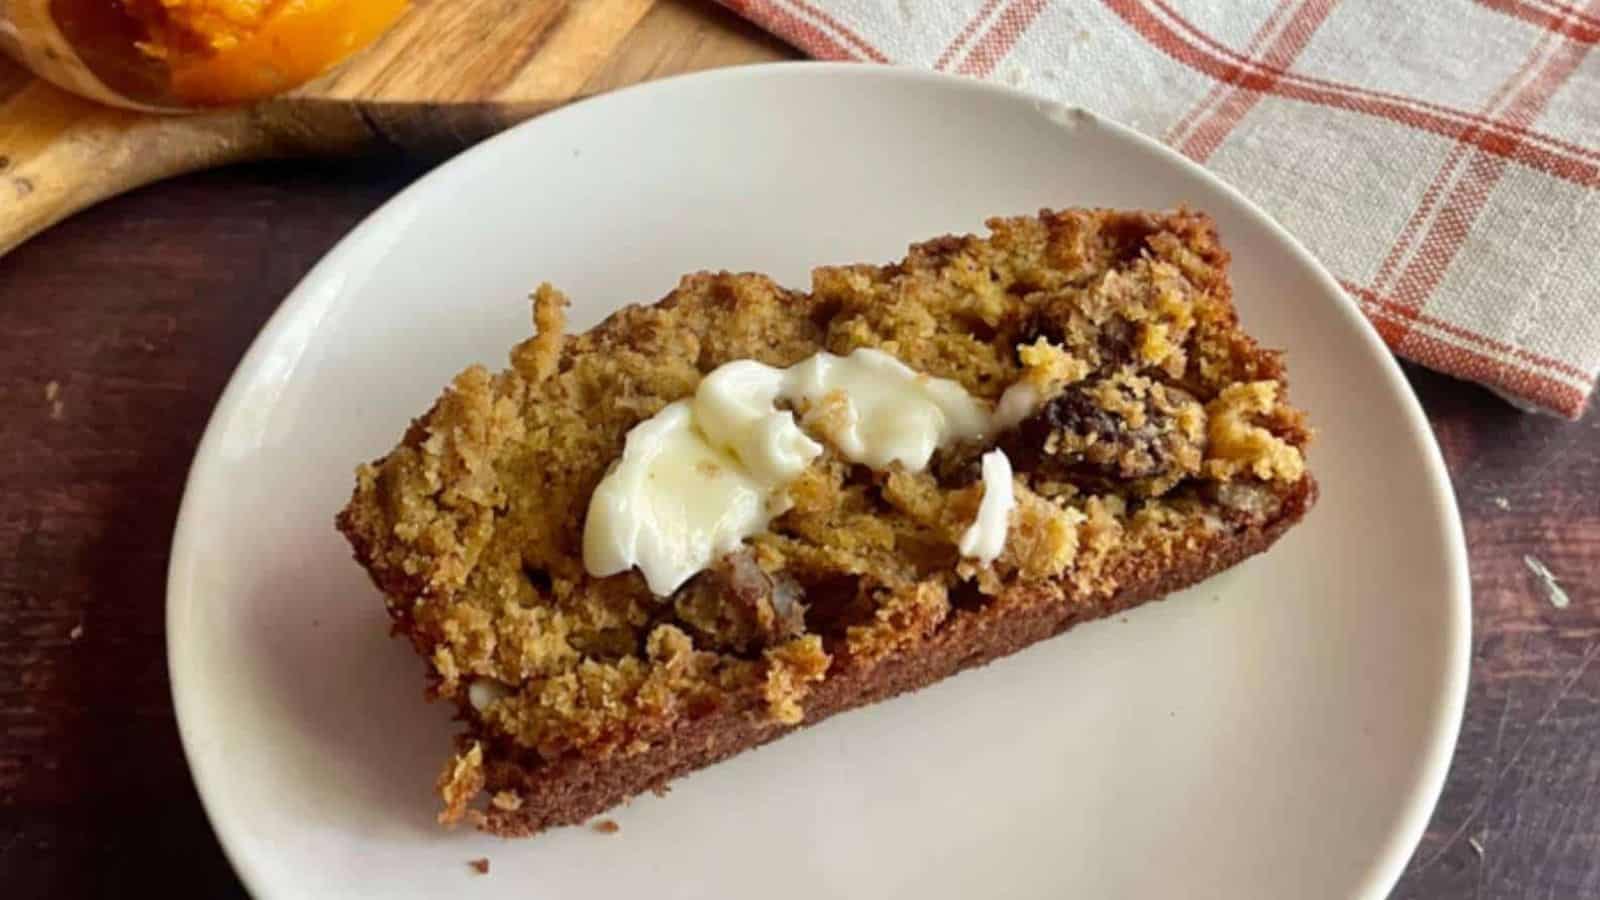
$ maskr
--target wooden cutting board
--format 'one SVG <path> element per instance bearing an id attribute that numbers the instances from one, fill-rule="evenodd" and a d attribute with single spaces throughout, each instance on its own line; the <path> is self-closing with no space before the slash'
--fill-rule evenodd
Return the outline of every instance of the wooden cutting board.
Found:
<path id="1" fill-rule="evenodd" d="M 0 254 L 71 213 L 123 191 L 181 173 L 239 161 L 311 154 L 349 154 L 389 148 L 441 158 L 525 118 L 589 95 L 654 78 L 715 67 L 793 58 L 796 54 L 709 0 L 413 0 L 413 8 L 376 44 L 330 74 L 290 94 L 251 108 L 169 117 L 110 109 L 68 95 L 0 56 Z"/>

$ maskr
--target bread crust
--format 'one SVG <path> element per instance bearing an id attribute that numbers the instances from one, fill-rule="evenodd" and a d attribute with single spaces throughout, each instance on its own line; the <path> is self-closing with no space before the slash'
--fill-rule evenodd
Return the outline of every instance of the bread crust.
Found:
<path id="1" fill-rule="evenodd" d="M 807 700 L 803 723 L 784 726 L 760 714 L 765 702 L 757 693 L 675 731 L 643 753 L 629 757 L 598 760 L 574 754 L 549 762 L 497 735 L 466 733 L 457 738 L 463 752 L 477 742 L 487 747 L 481 788 L 491 794 L 508 790 L 522 799 L 517 809 L 490 808 L 472 817 L 481 829 L 503 837 L 527 837 L 552 827 L 579 824 L 644 792 L 662 792 L 675 779 L 844 712 L 925 687 L 950 676 L 1012 654 L 1083 623 L 1117 614 L 1191 586 L 1266 550 L 1310 511 L 1317 497 L 1317 481 L 1309 474 L 1285 496 L 1281 512 L 1274 520 L 1197 546 L 1177 565 L 1163 570 L 1152 567 L 1132 574 L 1127 588 L 1099 598 L 1077 598 L 1036 585 L 1013 585 L 983 609 L 958 611 L 939 629 L 902 653 L 872 662 L 844 658 Z"/>

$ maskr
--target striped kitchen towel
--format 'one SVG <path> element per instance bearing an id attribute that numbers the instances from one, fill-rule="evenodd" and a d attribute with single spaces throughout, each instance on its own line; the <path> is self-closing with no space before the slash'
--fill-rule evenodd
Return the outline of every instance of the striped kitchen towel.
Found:
<path id="1" fill-rule="evenodd" d="M 1600 372 L 1600 51 L 1600 0 L 854 0 L 722 0 L 725 4 L 815 57 L 911 65 L 995 80 L 1095 111 L 1158 138 L 1238 186 L 1309 246 L 1359 304 L 1395 352 L 1426 366 L 1486 384 L 1515 402 L 1578 418 Z"/>

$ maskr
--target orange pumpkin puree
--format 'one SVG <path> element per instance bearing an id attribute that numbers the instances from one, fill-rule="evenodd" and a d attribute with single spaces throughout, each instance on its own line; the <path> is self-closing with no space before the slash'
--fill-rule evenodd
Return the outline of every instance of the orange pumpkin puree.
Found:
<path id="1" fill-rule="evenodd" d="M 405 10 L 407 0 L 118 0 L 128 14 L 142 26 L 145 37 L 138 46 L 147 56 L 166 64 L 172 97 L 191 105 L 218 105 L 259 99 L 288 90 L 314 77 L 375 40 Z"/>

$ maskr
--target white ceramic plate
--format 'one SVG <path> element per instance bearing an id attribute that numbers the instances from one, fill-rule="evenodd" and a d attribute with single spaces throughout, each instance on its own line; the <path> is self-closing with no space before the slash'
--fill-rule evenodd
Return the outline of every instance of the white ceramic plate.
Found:
<path id="1" fill-rule="evenodd" d="M 1425 421 L 1391 357 L 1327 274 L 1271 220 L 1196 166 L 1117 125 L 992 86 L 894 69 L 793 64 L 701 74 L 624 91 L 553 113 L 479 146 L 429 175 L 370 217 L 312 271 L 263 330 L 220 401 L 193 466 L 174 541 L 169 590 L 170 667 L 184 745 L 211 820 L 242 879 L 261 897 L 517 897 L 521 898 L 1110 897 L 1333 898 L 1384 893 L 1409 857 L 1441 786 L 1463 706 L 1470 612 L 1463 542 L 1446 473 Z M 911 240 L 981 228 L 984 217 L 1074 204 L 1167 208 L 1183 201 L 1213 213 L 1234 256 L 1237 301 L 1248 330 L 1289 353 L 1293 392 L 1320 430 L 1312 461 L 1324 494 L 1313 514 L 1270 553 L 1177 598 L 1090 626 L 908 697 L 849 714 L 682 780 L 666 798 L 646 797 L 617 812 L 619 835 L 570 828 L 518 843 L 435 827 L 432 785 L 452 731 L 445 709 L 422 703 L 423 664 L 388 634 L 383 606 L 331 523 L 351 490 L 353 465 L 384 453 L 455 372 L 476 360 L 501 365 L 511 344 L 530 331 L 527 289 L 548 279 L 572 294 L 576 327 L 587 327 L 624 302 L 655 300 L 695 268 L 754 269 L 804 287 L 813 264 L 898 258 Z M 492 860 L 487 878 L 467 868 L 476 856 Z"/>

